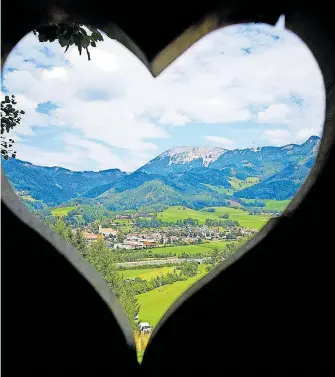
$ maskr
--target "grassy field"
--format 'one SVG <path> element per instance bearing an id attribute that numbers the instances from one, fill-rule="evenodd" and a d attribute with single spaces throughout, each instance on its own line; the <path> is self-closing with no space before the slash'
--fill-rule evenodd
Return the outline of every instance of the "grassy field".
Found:
<path id="1" fill-rule="evenodd" d="M 207 253 L 217 247 L 220 249 L 224 248 L 227 243 L 227 241 L 211 241 L 201 244 L 190 245 L 180 246 L 176 246 L 160 248 L 151 249 L 152 251 L 153 252 L 169 254 L 173 254 L 180 255 L 183 253 L 195 254 L 202 253 Z"/>
<path id="2" fill-rule="evenodd" d="M 203 210 L 197 211 L 186 207 L 178 206 L 171 206 L 166 210 L 158 214 L 158 218 L 168 222 L 175 222 L 179 219 L 183 219 L 190 218 L 198 219 L 200 224 L 203 224 L 207 218 L 210 219 L 219 219 L 223 213 L 228 213 L 230 217 L 233 221 L 237 220 L 241 226 L 243 226 L 254 229 L 261 229 L 270 218 L 269 216 L 265 215 L 250 215 L 246 212 L 240 209 L 233 208 L 229 207 L 210 207 L 215 209 L 215 212 L 207 212 Z"/>
<path id="3" fill-rule="evenodd" d="M 70 211 L 76 208 L 75 206 L 70 206 L 68 207 L 62 207 L 56 208 L 52 210 L 51 211 L 53 216 L 63 217 L 67 215 Z"/>
<path id="4" fill-rule="evenodd" d="M 149 280 L 158 276 L 165 275 L 168 273 L 173 273 L 174 271 L 174 267 L 162 267 L 158 268 L 139 269 L 125 270 L 120 271 L 124 278 L 134 278 L 138 277 L 144 280 Z"/>
<path id="5" fill-rule="evenodd" d="M 176 282 L 172 284 L 163 286 L 137 296 L 140 304 L 140 308 L 139 317 L 141 321 L 145 322 L 149 322 L 151 326 L 155 327 L 164 314 L 178 297 L 197 281 L 205 275 L 204 267 L 203 269 L 197 276 L 190 278 L 185 281 Z"/>
<path id="6" fill-rule="evenodd" d="M 235 177 L 232 177 L 229 181 L 230 185 L 231 183 L 232 188 L 238 191 L 254 185 L 259 182 L 259 178 L 255 177 L 247 177 L 247 179 L 245 180 L 241 180 Z"/>
<path id="7" fill-rule="evenodd" d="M 284 211 L 288 205 L 291 201 L 292 200 L 264 200 L 262 201 L 266 204 L 264 208 L 269 210 L 273 210 Z"/>
<path id="8" fill-rule="evenodd" d="M 257 198 L 257 201 L 264 203 L 265 203 L 265 205 L 264 209 L 271 210 L 284 211 L 288 205 L 291 201 L 292 200 L 265 200 L 267 199 L 261 200 L 262 199 L 258 200 Z M 252 203 L 256 201 L 256 199 L 241 199 L 248 203 Z"/>

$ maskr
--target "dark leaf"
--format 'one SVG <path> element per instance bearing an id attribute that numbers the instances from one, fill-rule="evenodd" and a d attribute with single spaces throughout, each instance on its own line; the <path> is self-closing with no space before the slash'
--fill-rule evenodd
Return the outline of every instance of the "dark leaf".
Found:
<path id="1" fill-rule="evenodd" d="M 58 40 L 61 46 L 61 47 L 65 47 L 68 43 L 68 39 L 67 39 L 62 35 L 61 35 Z"/>
<path id="2" fill-rule="evenodd" d="M 86 49 L 89 45 L 89 43 L 90 45 L 89 40 L 83 39 L 81 43 L 81 47 Z"/>
<path id="3" fill-rule="evenodd" d="M 87 56 L 88 56 L 88 60 L 91 60 L 90 56 L 90 52 L 89 52 L 88 48 L 86 48 Z"/>
<path id="4" fill-rule="evenodd" d="M 79 36 L 75 34 L 74 36 L 73 34 L 73 38 L 72 38 L 76 46 L 79 46 L 81 44 L 81 40 L 80 36 Z"/>

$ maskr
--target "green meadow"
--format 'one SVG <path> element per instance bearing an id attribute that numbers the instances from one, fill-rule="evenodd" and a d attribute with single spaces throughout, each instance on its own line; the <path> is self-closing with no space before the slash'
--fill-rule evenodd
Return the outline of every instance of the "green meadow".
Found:
<path id="1" fill-rule="evenodd" d="M 175 222 L 180 219 L 180 220 L 188 218 L 198 219 L 200 224 L 204 224 L 206 219 L 219 219 L 222 214 L 228 213 L 230 218 L 234 221 L 238 221 L 240 224 L 242 226 L 254 229 L 261 229 L 270 218 L 270 216 L 266 215 L 249 215 L 248 212 L 242 210 L 242 209 L 227 207 L 210 207 L 215 209 L 215 212 L 207 212 L 204 210 L 194 210 L 186 207 L 180 206 L 172 206 L 157 215 L 157 217 L 164 221 L 169 222 Z"/>
<path id="2" fill-rule="evenodd" d="M 56 208 L 51 210 L 53 216 L 57 217 L 62 217 L 67 216 L 67 214 L 71 211 L 77 207 L 74 206 L 70 206 L 66 207 L 62 207 Z"/>
<path id="3" fill-rule="evenodd" d="M 138 269 L 124 270 L 120 271 L 120 274 L 123 275 L 124 279 L 131 278 L 136 278 L 136 277 L 140 278 L 144 280 L 150 280 L 154 278 L 162 275 L 166 275 L 168 273 L 173 273 L 174 271 L 174 267 L 162 267 L 158 268 Z"/>
<path id="4" fill-rule="evenodd" d="M 138 295 L 137 297 L 139 301 L 140 305 L 139 317 L 141 321 L 145 322 L 149 322 L 151 326 L 155 327 L 164 314 L 175 301 L 179 297 L 190 287 L 198 280 L 205 275 L 205 266 L 202 266 L 200 272 L 197 276 L 190 278 L 185 281 L 176 282 L 172 284 L 166 285 L 148 292 Z"/>
<path id="5" fill-rule="evenodd" d="M 151 252 L 163 253 L 167 255 L 170 254 L 180 255 L 184 253 L 191 254 L 207 253 L 214 249 L 216 247 L 220 249 L 223 249 L 227 243 L 227 241 L 208 241 L 210 242 L 205 242 L 201 244 L 197 244 L 180 246 L 164 247 L 161 248 L 149 249 L 153 251 Z"/>

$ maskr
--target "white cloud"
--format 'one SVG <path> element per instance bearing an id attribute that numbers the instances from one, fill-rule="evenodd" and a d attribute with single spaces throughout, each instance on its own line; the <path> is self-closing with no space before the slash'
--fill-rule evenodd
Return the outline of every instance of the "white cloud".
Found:
<path id="1" fill-rule="evenodd" d="M 278 129 L 272 130 L 270 129 L 263 132 L 263 138 L 267 140 L 269 142 L 274 145 L 280 146 L 285 144 L 289 142 L 290 140 L 291 135 L 289 131 L 288 130 Z"/>
<path id="2" fill-rule="evenodd" d="M 43 76 L 47 79 L 54 79 L 58 80 L 59 79 L 65 78 L 69 75 L 68 74 L 67 70 L 63 67 L 55 67 L 50 70 L 43 70 Z"/>
<path id="3" fill-rule="evenodd" d="M 265 111 L 263 111 L 258 113 L 258 117 L 256 118 L 260 121 L 265 122 L 289 122 L 290 120 L 290 110 L 288 105 L 282 104 L 277 104 L 269 106 Z"/>
<path id="4" fill-rule="evenodd" d="M 204 139 L 213 143 L 218 146 L 227 148 L 232 146 L 235 142 L 231 140 L 224 137 L 214 136 L 205 136 Z"/>
<path id="5" fill-rule="evenodd" d="M 18 70 L 6 73 L 3 84 L 11 93 L 18 94 L 19 103 L 27 113 L 17 131 L 18 135 L 34 134 L 31 126 L 45 127 L 51 125 L 74 130 L 90 143 L 92 139 L 102 142 L 111 149 L 101 149 L 100 157 L 96 162 L 97 166 L 122 167 L 139 166 L 143 159 L 134 156 L 145 156 L 150 158 L 160 151 L 158 146 L 161 141 L 170 137 L 173 127 L 188 126 L 197 123 L 222 125 L 237 121 L 252 121 L 286 125 L 287 131 L 273 129 L 264 132 L 263 138 L 275 144 L 294 138 L 301 138 L 311 130 L 320 130 L 324 119 L 324 89 L 320 71 L 311 53 L 296 36 L 284 30 L 280 22 L 277 29 L 269 29 L 262 25 L 229 27 L 210 34 L 189 49 L 160 75 L 154 79 L 140 61 L 123 46 L 107 37 L 95 48 L 91 48 L 91 62 L 85 55 L 79 56 L 77 48 L 71 47 L 65 55 L 58 43 L 39 43 L 33 34 L 27 35 L 9 57 L 6 65 Z M 35 111 L 39 103 L 48 101 L 58 104 L 59 108 L 50 111 L 49 115 L 39 114 Z M 85 148 L 80 140 L 72 140 L 73 148 L 88 149 L 90 158 L 98 155 L 96 146 L 88 143 Z M 206 136 L 217 140 L 206 140 L 227 146 L 231 140 L 215 136 Z M 89 100 L 90 91 L 102 93 L 104 98 Z M 48 154 L 65 163 L 73 165 L 79 163 Z M 20 151 L 22 158 L 30 158 L 27 149 Z M 76 152 L 79 160 L 84 161 L 81 152 Z M 49 57 L 41 51 L 45 46 L 48 50 Z M 122 151 L 124 158 L 115 159 Z M 38 151 L 34 150 L 31 156 L 35 158 Z M 275 41 L 272 33 L 281 37 Z M 251 106 L 259 110 L 251 112 Z M 54 67 L 49 67 L 51 61 Z"/>
<path id="6" fill-rule="evenodd" d="M 320 129 L 317 127 L 313 127 L 315 128 L 308 128 L 300 129 L 297 133 L 297 137 L 296 135 L 297 140 L 302 141 L 306 140 L 307 139 L 311 136 L 318 135 L 316 136 L 321 136 L 320 133 L 321 135 Z"/>
<path id="7" fill-rule="evenodd" d="M 63 134 L 60 138 L 64 143 L 62 151 L 51 151 L 31 146 L 25 144 L 15 136 L 16 142 L 15 149 L 19 151 L 21 155 L 29 155 L 29 161 L 35 164 L 45 166 L 59 166 L 66 167 L 73 170 L 100 170 L 109 169 L 112 167 L 116 167 L 122 170 L 131 172 L 137 168 L 139 163 L 143 165 L 148 160 L 144 156 L 134 155 L 130 158 L 124 161 L 117 155 L 113 149 L 94 141 L 90 141 L 71 134 Z"/>
<path id="8" fill-rule="evenodd" d="M 159 121 L 162 124 L 164 124 L 176 126 L 182 126 L 186 124 L 190 121 L 190 118 L 187 116 L 183 114 L 178 113 L 173 111 L 166 111 L 162 116 Z"/>

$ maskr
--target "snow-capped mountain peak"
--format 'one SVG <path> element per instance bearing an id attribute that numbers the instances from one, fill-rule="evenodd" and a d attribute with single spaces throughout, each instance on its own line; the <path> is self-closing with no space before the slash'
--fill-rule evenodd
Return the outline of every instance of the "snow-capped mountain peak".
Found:
<path id="1" fill-rule="evenodd" d="M 202 159 L 203 165 L 207 167 L 210 163 L 218 159 L 221 155 L 228 150 L 218 147 L 176 147 L 166 151 L 159 156 L 158 157 L 162 159 L 168 157 L 169 157 L 169 167 L 173 164 L 188 164 L 195 160 Z"/>

